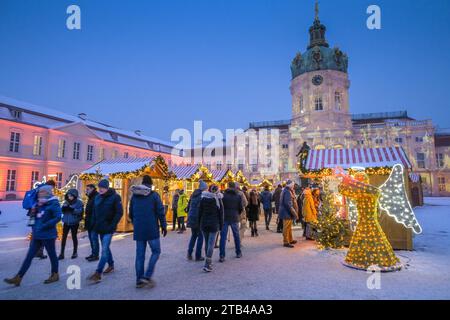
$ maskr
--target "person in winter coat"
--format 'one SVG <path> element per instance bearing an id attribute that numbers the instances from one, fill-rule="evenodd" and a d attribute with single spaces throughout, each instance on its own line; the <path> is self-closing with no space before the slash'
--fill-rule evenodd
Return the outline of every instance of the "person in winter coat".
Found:
<path id="1" fill-rule="evenodd" d="M 298 218 L 298 209 L 296 203 L 296 199 L 294 191 L 294 182 L 288 179 L 286 186 L 283 190 L 281 194 L 280 201 L 280 206 L 279 217 L 283 222 L 283 245 L 289 248 L 293 248 L 293 245 L 298 241 L 293 240 L 292 231 L 292 222 Z"/>
<path id="2" fill-rule="evenodd" d="M 202 191 L 201 199 L 198 210 L 198 223 L 205 239 L 205 245 L 206 255 L 205 264 L 202 271 L 208 272 L 212 272 L 212 259 L 215 243 L 217 233 L 222 229 L 224 222 L 224 206 L 222 200 L 222 196 L 217 185 L 211 185 L 208 191 Z"/>
<path id="3" fill-rule="evenodd" d="M 22 279 L 31 265 L 33 259 L 41 246 L 45 247 L 51 262 L 51 276 L 43 283 L 48 284 L 59 281 L 58 266 L 58 260 L 56 252 L 55 244 L 57 236 L 57 231 L 56 226 L 61 219 L 62 214 L 60 205 L 57 197 L 53 195 L 52 187 L 47 185 L 39 188 L 38 195 L 38 202 L 36 208 L 35 224 L 32 227 L 32 236 L 29 249 L 25 259 L 19 271 L 15 277 L 3 280 L 7 283 L 16 286 L 20 286 Z"/>
<path id="4" fill-rule="evenodd" d="M 260 211 L 260 205 L 261 203 L 257 191 L 253 189 L 250 193 L 250 198 L 248 208 L 249 206 L 248 215 L 248 219 L 250 223 L 251 232 L 251 236 L 253 237 L 258 236 L 257 223 L 259 219 Z"/>
<path id="5" fill-rule="evenodd" d="M 179 229 L 178 233 L 183 233 L 186 229 L 185 221 L 187 216 L 187 208 L 189 200 L 183 189 L 179 191 L 179 196 L 177 208 L 177 214 L 180 231 Z"/>
<path id="6" fill-rule="evenodd" d="M 131 187 L 131 191 L 132 195 L 129 206 L 129 217 L 133 223 L 134 231 L 133 239 L 136 243 L 136 257 L 135 261 L 136 277 L 136 288 L 142 288 L 146 286 L 154 287 L 155 283 L 152 279 L 155 267 L 161 253 L 160 236 L 160 228 L 164 238 L 167 234 L 167 226 L 164 206 L 158 193 L 152 190 L 153 181 L 149 175 L 144 175 L 142 181 L 142 185 L 135 185 Z M 147 270 L 144 269 L 146 248 L 148 244 L 152 253 L 148 263 Z"/>
<path id="7" fill-rule="evenodd" d="M 243 244 L 243 243 L 245 232 L 247 228 L 247 215 L 248 199 L 248 195 L 247 190 L 245 187 L 241 190 L 238 183 L 236 182 L 235 181 L 235 186 L 237 191 L 241 198 L 242 206 L 242 210 L 240 216 L 239 228 L 240 244 L 242 248 Z"/>
<path id="8" fill-rule="evenodd" d="M 265 219 L 266 230 L 270 230 L 269 226 L 272 218 L 272 194 L 270 191 L 268 186 L 266 186 L 262 192 L 261 191 L 260 197 L 263 207 Z"/>
<path id="9" fill-rule="evenodd" d="M 176 189 L 173 196 L 172 201 L 172 220 L 173 224 L 172 231 L 180 230 L 180 223 L 177 216 L 178 206 L 179 195 L 179 191 L 180 190 Z M 176 226 L 178 223 L 178 228 L 176 228 Z"/>
<path id="10" fill-rule="evenodd" d="M 91 254 L 85 259 L 90 262 L 99 260 L 99 239 L 98 235 L 93 230 L 93 211 L 94 201 L 98 193 L 95 184 L 90 184 L 86 186 L 85 193 L 88 199 L 86 204 L 85 211 L 85 228 L 87 231 L 91 249 Z"/>
<path id="11" fill-rule="evenodd" d="M 203 180 L 199 180 L 199 188 L 194 191 L 190 198 L 187 209 L 188 211 L 188 216 L 187 227 L 191 229 L 191 237 L 188 245 L 187 260 L 193 260 L 192 255 L 196 244 L 195 261 L 203 261 L 202 252 L 203 242 L 204 238 L 199 225 L 198 221 L 199 207 L 202 197 L 202 192 L 207 190 L 208 188 L 207 184 Z"/>
<path id="12" fill-rule="evenodd" d="M 304 193 L 304 197 L 302 209 L 305 222 L 305 236 L 307 240 L 314 240 L 314 232 L 313 228 L 311 224 L 312 223 L 317 221 L 317 210 L 314 198 L 312 192 L 310 188 L 306 188 L 303 193 Z"/>
<path id="13" fill-rule="evenodd" d="M 306 229 L 305 220 L 303 214 L 303 209 L 302 211 L 303 205 L 303 201 L 304 195 L 303 193 L 305 189 L 304 187 L 301 187 L 299 195 L 298 194 L 296 202 L 297 200 L 298 214 L 298 218 L 297 222 L 301 224 L 302 226 L 303 232 L 303 236 L 305 236 Z"/>
<path id="14" fill-rule="evenodd" d="M 78 257 L 77 253 L 78 247 L 78 240 L 77 236 L 79 225 L 83 215 L 84 209 L 83 202 L 79 199 L 79 195 L 77 189 L 69 189 L 65 195 L 65 200 L 62 206 L 62 210 L 63 216 L 62 220 L 63 222 L 63 232 L 61 246 L 61 251 L 58 259 L 63 261 L 64 257 L 65 249 L 67 237 L 70 230 L 73 243 L 73 248 L 72 259 L 76 259 Z"/>
<path id="15" fill-rule="evenodd" d="M 231 228 L 233 235 L 235 246 L 236 257 L 241 259 L 242 255 L 240 243 L 239 228 L 240 215 L 243 209 L 242 204 L 242 200 L 240 195 L 236 189 L 236 186 L 234 182 L 230 182 L 228 185 L 228 189 L 224 192 L 223 198 L 224 214 L 224 224 L 221 230 L 220 239 L 220 262 L 224 262 L 226 253 L 225 248 L 227 239 L 228 229 Z"/>
<path id="16" fill-rule="evenodd" d="M 101 256 L 96 270 L 88 279 L 90 283 L 97 283 L 101 281 L 102 274 L 108 274 L 114 271 L 114 261 L 110 247 L 114 232 L 123 215 L 122 200 L 120 196 L 114 189 L 109 187 L 109 182 L 106 178 L 99 182 L 98 187 L 99 195 L 94 199 L 93 222 L 93 231 L 99 235 L 101 244 Z M 104 270 L 105 266 L 108 262 L 108 268 Z"/>
<path id="17" fill-rule="evenodd" d="M 272 199 L 275 205 L 275 212 L 277 215 L 278 216 L 277 221 L 277 233 L 281 233 L 282 231 L 283 223 L 282 219 L 279 218 L 280 200 L 281 195 L 282 191 L 283 190 L 281 185 L 279 184 L 275 190 L 273 194 Z"/>

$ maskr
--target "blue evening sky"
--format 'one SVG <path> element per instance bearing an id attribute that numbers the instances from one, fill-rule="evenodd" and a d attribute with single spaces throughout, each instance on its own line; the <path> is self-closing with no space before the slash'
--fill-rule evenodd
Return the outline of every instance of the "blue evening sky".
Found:
<path id="1" fill-rule="evenodd" d="M 205 128 L 244 128 L 252 121 L 289 119 L 291 112 L 289 87 L 290 81 L 290 64 L 297 51 L 304 51 L 309 40 L 307 31 L 313 20 L 314 0 L 70 0 L 0 0 L 0 94 L 17 99 L 75 114 L 86 112 L 90 118 L 104 121 L 126 129 L 140 129 L 149 135 L 168 140 L 174 128 L 193 128 L 193 120 L 203 120 Z M 450 128 L 450 58 L 450 0 L 341 0 L 321 0 L 320 5 L 320 19 L 328 27 L 327 38 L 331 46 L 337 45 L 349 55 L 350 92 L 351 112 L 356 113 L 404 110 L 417 119 L 432 119 L 441 128 Z M 71 4 L 80 5 L 82 12 L 82 31 L 69 31 L 66 27 L 66 8 Z M 372 32 L 366 28 L 366 8 L 372 3 L 382 8 L 382 30 Z"/>

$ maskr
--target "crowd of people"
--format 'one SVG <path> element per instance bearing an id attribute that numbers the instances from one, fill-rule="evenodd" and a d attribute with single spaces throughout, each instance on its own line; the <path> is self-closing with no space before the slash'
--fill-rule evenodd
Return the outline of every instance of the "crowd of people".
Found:
<path id="1" fill-rule="evenodd" d="M 216 184 L 208 185 L 200 179 L 197 189 L 189 196 L 182 190 L 176 190 L 173 196 L 171 205 L 173 216 L 172 230 L 182 234 L 189 228 L 191 233 L 187 246 L 187 260 L 203 261 L 203 272 L 213 272 L 212 257 L 215 249 L 219 248 L 219 262 L 224 264 L 227 254 L 226 246 L 230 228 L 234 243 L 235 256 L 242 259 L 242 249 L 245 231 L 249 226 L 251 237 L 259 237 L 258 222 L 262 214 L 266 230 L 270 230 L 273 214 L 277 214 L 276 232 L 283 234 L 283 247 L 293 248 L 297 242 L 293 237 L 292 226 L 300 223 L 303 229 L 303 236 L 308 240 L 314 240 L 314 226 L 321 203 L 319 188 L 302 188 L 289 179 L 283 187 L 279 184 L 272 193 L 267 185 L 260 193 L 254 188 L 241 187 L 235 182 L 230 182 L 222 193 Z M 90 262 L 97 262 L 97 268 L 87 279 L 92 284 L 101 282 L 103 276 L 114 272 L 114 261 L 111 249 L 112 238 L 123 215 L 122 199 L 110 185 L 108 179 L 103 179 L 96 185 L 88 184 L 85 191 L 87 201 L 85 207 L 76 189 L 69 190 L 65 195 L 62 206 L 54 193 L 55 182 L 49 181 L 43 185 L 38 186 L 26 196 L 28 213 L 32 230 L 30 245 L 25 259 L 16 276 L 3 281 L 18 287 L 35 257 L 45 258 L 43 251 L 44 247 L 51 261 L 51 275 L 44 283 L 49 284 L 59 280 L 58 266 L 59 260 L 65 259 L 65 248 L 69 231 L 73 242 L 72 260 L 78 258 L 78 231 L 83 218 L 90 244 L 91 252 L 85 259 Z M 133 226 L 133 239 L 136 245 L 135 267 L 137 288 L 152 287 L 156 284 L 152 278 L 156 264 L 161 254 L 160 236 L 166 237 L 168 230 L 166 217 L 169 206 L 168 188 L 164 190 L 162 198 L 154 189 L 151 177 L 147 175 L 142 177 L 142 183 L 131 187 L 131 196 L 128 213 Z M 56 253 L 57 225 L 62 219 L 63 226 L 62 240 L 59 257 Z M 147 245 L 151 251 L 151 255 L 145 268 Z"/>

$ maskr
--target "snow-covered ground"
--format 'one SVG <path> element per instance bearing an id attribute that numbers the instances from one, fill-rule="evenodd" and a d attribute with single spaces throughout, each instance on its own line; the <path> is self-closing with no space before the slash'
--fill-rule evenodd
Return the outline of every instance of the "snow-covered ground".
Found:
<path id="1" fill-rule="evenodd" d="M 401 272 L 381 274 L 381 289 L 371 289 L 366 286 L 370 275 L 365 272 L 349 269 L 341 264 L 346 250 L 319 251 L 312 242 L 301 241 L 293 250 L 281 247 L 281 235 L 261 229 L 259 238 L 246 237 L 242 260 L 234 258 L 232 244 L 229 245 L 227 262 L 223 264 L 217 262 L 217 252 L 215 252 L 213 274 L 203 274 L 200 263 L 186 261 L 185 254 L 189 234 L 180 235 L 172 232 L 162 241 L 162 253 L 155 275 L 158 286 L 151 290 L 138 290 L 134 288 L 134 243 L 130 236 L 117 235 L 112 247 L 116 263 L 116 273 L 105 277 L 103 282 L 94 286 L 87 285 L 85 279 L 95 268 L 95 264 L 86 262 L 83 258 L 89 251 L 88 240 L 81 234 L 80 258 L 76 260 L 66 259 L 60 263 L 61 282 L 49 286 L 41 284 L 49 272 L 49 260 L 35 260 L 19 288 L 12 288 L 0 282 L 0 299 L 450 299 L 450 293 L 450 198 L 427 198 L 425 207 L 415 209 L 417 217 L 423 228 L 423 234 L 415 237 L 415 252 L 401 251 L 396 252 L 406 267 Z M 26 225 L 27 220 L 19 202 L 0 202 L 0 278 L 9 277 L 16 273 L 26 253 L 28 243 L 25 239 L 28 232 Z M 82 279 L 80 290 L 68 290 L 66 284 L 67 276 L 66 271 L 71 264 L 81 267 Z M 71 245 L 69 238 L 66 257 L 70 253 Z M 296 229 L 295 234 L 297 240 L 301 231 Z"/>

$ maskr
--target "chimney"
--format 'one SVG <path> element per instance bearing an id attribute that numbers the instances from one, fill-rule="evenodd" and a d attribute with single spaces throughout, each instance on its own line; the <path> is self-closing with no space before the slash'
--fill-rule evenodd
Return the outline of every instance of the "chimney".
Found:
<path id="1" fill-rule="evenodd" d="M 87 118 L 87 114 L 85 113 L 79 113 L 78 116 L 81 120 L 86 120 Z"/>

